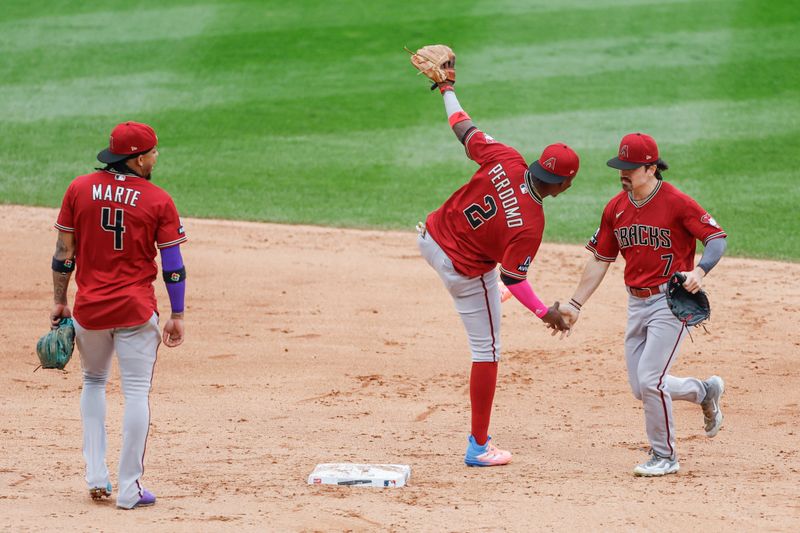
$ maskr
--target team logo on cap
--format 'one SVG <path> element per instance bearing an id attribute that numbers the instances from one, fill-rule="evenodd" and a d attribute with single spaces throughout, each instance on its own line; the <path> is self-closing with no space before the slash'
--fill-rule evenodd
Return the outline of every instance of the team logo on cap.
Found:
<path id="1" fill-rule="evenodd" d="M 627 158 L 628 156 L 629 149 L 627 144 L 621 146 L 619 152 L 619 157 L 622 158 Z"/>
<path id="2" fill-rule="evenodd" d="M 551 157 L 542 163 L 542 167 L 543 166 L 553 171 L 555 170 L 556 161 L 556 157 Z"/>

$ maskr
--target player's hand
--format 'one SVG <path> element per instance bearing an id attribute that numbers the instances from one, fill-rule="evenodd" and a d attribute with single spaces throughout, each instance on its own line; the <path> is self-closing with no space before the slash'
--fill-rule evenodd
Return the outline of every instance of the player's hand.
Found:
<path id="1" fill-rule="evenodd" d="M 563 333 L 569 331 L 569 325 L 567 324 L 559 311 L 559 302 L 555 302 L 553 306 L 550 307 L 545 315 L 541 319 L 546 323 L 548 328 L 553 329 L 552 336 L 559 332 L 563 332 L 561 338 L 565 335 Z"/>
<path id="2" fill-rule="evenodd" d="M 184 323 L 182 318 L 170 318 L 166 323 L 163 330 L 163 336 L 162 336 L 164 344 L 169 347 L 176 347 L 183 343 L 184 339 Z"/>
<path id="3" fill-rule="evenodd" d="M 500 293 L 501 303 L 505 302 L 512 297 L 512 293 L 502 281 L 498 281 L 498 288 Z"/>
<path id="4" fill-rule="evenodd" d="M 697 293 L 702 287 L 702 283 L 705 273 L 700 267 L 696 267 L 693 271 L 681 272 L 686 277 L 686 281 L 682 284 L 684 288 L 691 293 Z"/>
<path id="5" fill-rule="evenodd" d="M 559 307 L 559 312 L 564 319 L 570 329 L 566 332 L 566 336 L 569 336 L 571 334 L 573 327 L 579 318 L 580 310 L 575 307 L 569 303 L 568 303 L 563 306 Z"/>
<path id="6" fill-rule="evenodd" d="M 72 316 L 70 308 L 65 304 L 54 304 L 50 314 L 50 323 L 51 329 L 57 329 L 62 318 L 68 318 Z"/>

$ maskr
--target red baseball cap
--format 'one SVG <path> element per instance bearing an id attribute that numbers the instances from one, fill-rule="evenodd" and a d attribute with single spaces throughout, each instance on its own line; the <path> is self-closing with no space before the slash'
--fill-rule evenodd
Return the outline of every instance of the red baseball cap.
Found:
<path id="1" fill-rule="evenodd" d="M 132 155 L 144 153 L 150 150 L 157 145 L 158 141 L 155 131 L 149 125 L 132 121 L 128 121 L 117 125 L 112 131 L 110 135 L 109 147 L 98 153 L 97 159 L 101 162 L 108 164 L 115 163 L 127 159 Z"/>
<path id="2" fill-rule="evenodd" d="M 546 183 L 558 184 L 577 174 L 579 167 L 579 158 L 576 152 L 564 143 L 557 143 L 549 145 L 545 148 L 538 161 L 534 161 L 529 167 L 528 170 L 533 176 Z"/>
<path id="3" fill-rule="evenodd" d="M 610 159 L 606 164 L 611 167 L 622 170 L 629 170 L 637 168 L 644 165 L 649 165 L 656 164 L 659 158 L 658 149 L 656 142 L 652 137 L 646 134 L 637 132 L 626 135 L 621 140 L 617 157 Z"/>

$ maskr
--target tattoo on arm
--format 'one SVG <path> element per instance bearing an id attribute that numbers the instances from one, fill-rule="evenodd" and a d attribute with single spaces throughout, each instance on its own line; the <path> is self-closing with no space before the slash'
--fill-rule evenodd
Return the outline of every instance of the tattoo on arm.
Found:
<path id="1" fill-rule="evenodd" d="M 62 261 L 68 259 L 73 258 L 75 253 L 75 238 L 74 234 L 60 231 L 58 235 L 54 257 L 58 260 Z M 54 303 L 59 304 L 67 304 L 67 292 L 72 273 L 62 273 L 53 271 Z"/>
<path id="2" fill-rule="evenodd" d="M 53 272 L 54 302 L 54 303 L 67 305 L 67 292 L 71 276 L 71 273 L 67 273 Z"/>
<path id="3" fill-rule="evenodd" d="M 59 260 L 65 260 L 73 257 L 75 252 L 75 243 L 73 234 L 64 232 L 59 232 L 54 257 Z"/>

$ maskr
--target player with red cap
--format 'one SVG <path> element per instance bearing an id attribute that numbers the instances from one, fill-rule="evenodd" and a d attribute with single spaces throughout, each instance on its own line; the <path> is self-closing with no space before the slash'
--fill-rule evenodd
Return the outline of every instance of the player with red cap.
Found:
<path id="1" fill-rule="evenodd" d="M 677 357 L 679 347 L 689 328 L 672 314 L 667 304 L 666 289 L 670 279 L 677 271 L 685 274 L 684 288 L 694 293 L 701 288 L 704 276 L 719 262 L 726 248 L 726 234 L 709 213 L 690 197 L 663 180 L 662 172 L 670 167 L 660 158 L 657 144 L 651 136 L 641 133 L 630 133 L 621 140 L 617 156 L 607 161 L 609 166 L 618 170 L 622 189 L 605 207 L 598 230 L 586 246 L 592 254 L 571 300 L 559 310 L 572 326 L 577 321 L 580 310 L 602 281 L 611 263 L 621 254 L 625 259 L 624 278 L 628 294 L 628 320 L 625 341 L 625 355 L 629 381 L 633 394 L 643 404 L 647 435 L 652 449 L 648 460 L 634 467 L 634 474 L 641 476 L 660 476 L 677 472 L 679 468 L 675 446 L 675 433 L 672 400 L 690 401 L 702 406 L 706 436 L 714 437 L 724 421 L 720 406 L 725 383 L 719 376 L 712 376 L 704 381 L 691 377 L 679 378 L 668 373 Z M 694 265 L 697 239 L 703 242 L 705 250 L 698 264 Z"/>
<path id="2" fill-rule="evenodd" d="M 539 158 L 529 166 L 517 150 L 496 140 L 476 127 L 458 102 L 451 81 L 439 84 L 450 125 L 465 149 L 467 157 L 480 166 L 471 179 L 454 193 L 418 227 L 418 244 L 423 256 L 438 274 L 451 295 L 466 330 L 472 357 L 470 381 L 471 429 L 464 461 L 469 466 L 500 466 L 511 461 L 511 453 L 494 446 L 488 433 L 500 356 L 500 337 L 501 299 L 496 267 L 499 263 L 499 276 L 514 296 L 554 331 L 566 331 L 567 326 L 558 312 L 558 302 L 549 308 L 537 297 L 527 279 L 529 270 L 541 243 L 545 221 L 543 207 L 544 198 L 557 196 L 571 186 L 579 167 L 579 157 L 568 145 L 561 143 L 548 145 Z"/>
<path id="3" fill-rule="evenodd" d="M 113 352 L 117 353 L 125 402 L 122 446 L 119 465 L 117 507 L 128 509 L 155 504 L 155 496 L 140 485 L 149 424 L 149 395 L 158 346 L 162 339 L 169 348 L 180 345 L 184 338 L 184 301 L 186 273 L 179 245 L 187 240 L 175 204 L 169 195 L 150 181 L 158 156 L 156 132 L 149 125 L 126 121 L 112 129 L 108 147 L 96 156 L 107 166 L 92 173 L 75 178 L 67 188 L 55 226 L 59 232 L 53 261 L 54 305 L 50 315 L 51 325 L 56 326 L 62 318 L 74 315 L 77 345 L 80 352 L 83 381 L 80 405 L 83 424 L 83 452 L 86 463 L 86 480 L 92 499 L 111 496 L 112 486 L 106 461 L 105 389 Z M 158 272 L 155 257 L 160 249 L 163 276 L 173 311 L 160 335 L 158 327 L 159 319 L 153 284 Z M 73 310 L 68 307 L 67 291 L 72 271 L 76 269 L 77 290 Z"/>

